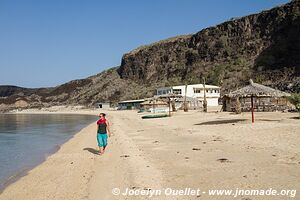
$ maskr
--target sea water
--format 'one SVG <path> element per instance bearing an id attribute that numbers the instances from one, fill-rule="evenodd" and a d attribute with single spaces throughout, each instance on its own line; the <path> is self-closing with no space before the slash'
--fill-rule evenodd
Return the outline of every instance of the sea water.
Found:
<path id="1" fill-rule="evenodd" d="M 72 137 L 77 132 L 84 127 L 96 120 L 96 116 L 88 115 L 54 114 L 0 114 L 0 189 L 3 189 L 6 184 L 12 179 L 13 179 L 19 174 L 35 166 L 41 162 L 50 154 L 57 150 L 59 146 Z"/>

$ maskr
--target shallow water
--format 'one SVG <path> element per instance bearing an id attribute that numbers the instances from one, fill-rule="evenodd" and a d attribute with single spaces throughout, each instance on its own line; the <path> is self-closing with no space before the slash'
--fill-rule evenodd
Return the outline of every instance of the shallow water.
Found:
<path id="1" fill-rule="evenodd" d="M 97 116 L 85 115 L 55 114 L 0 114 L 0 189 L 3 189 L 6 182 L 17 174 L 27 169 L 29 169 L 35 166 L 41 162 L 50 154 L 54 152 L 57 148 L 81 129 L 96 120 Z"/>

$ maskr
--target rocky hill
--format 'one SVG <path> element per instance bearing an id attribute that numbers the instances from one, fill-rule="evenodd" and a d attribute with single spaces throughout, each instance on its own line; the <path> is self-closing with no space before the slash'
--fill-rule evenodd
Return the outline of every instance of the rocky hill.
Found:
<path id="1" fill-rule="evenodd" d="M 260 83 L 283 90 L 293 92 L 300 91 L 300 0 L 295 0 L 287 4 L 270 10 L 240 18 L 236 18 L 216 26 L 204 29 L 195 34 L 174 37 L 148 45 L 140 47 L 122 56 L 121 65 L 85 79 L 72 81 L 54 88 L 34 89 L 27 89 L 9 86 L 0 87 L 0 105 L 4 108 L 20 105 L 34 107 L 64 104 L 77 104 L 92 105 L 97 102 L 105 101 L 116 102 L 120 100 L 152 96 L 156 87 L 187 83 L 200 83 L 204 76 L 208 83 L 222 86 L 222 92 L 228 92 L 246 83 L 251 78 Z"/>
<path id="2" fill-rule="evenodd" d="M 185 82 L 197 82 L 201 81 L 202 77 L 207 77 L 209 83 L 222 85 L 224 90 L 228 90 L 233 89 L 251 78 L 264 83 L 285 89 L 294 90 L 299 89 L 299 82 L 292 80 L 285 80 L 288 78 L 298 78 L 300 71 L 300 18 L 299 1 L 294 1 L 283 6 L 274 8 L 270 10 L 226 22 L 219 25 L 202 30 L 196 34 L 183 37 L 179 37 L 163 41 L 147 46 L 139 48 L 123 56 L 121 65 L 118 71 L 121 77 L 143 83 L 169 80 L 180 83 Z M 269 75 L 276 74 L 276 77 Z M 284 85 L 279 83 L 284 81 Z"/>

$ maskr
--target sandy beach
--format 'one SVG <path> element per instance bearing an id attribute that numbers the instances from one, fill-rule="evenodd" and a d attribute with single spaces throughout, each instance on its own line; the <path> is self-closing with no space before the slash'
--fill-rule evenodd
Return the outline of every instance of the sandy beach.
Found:
<path id="1" fill-rule="evenodd" d="M 252 125 L 250 113 L 245 113 L 238 115 L 225 112 L 221 113 L 217 112 L 204 113 L 197 111 L 177 112 L 170 118 L 153 119 L 143 120 L 136 111 L 108 111 L 108 118 L 112 125 L 112 136 L 109 140 L 109 146 L 106 153 L 101 156 L 95 154 L 96 143 L 95 135 L 96 123 L 91 124 L 83 129 L 67 142 L 54 154 L 48 157 L 43 163 L 31 170 L 17 181 L 8 186 L 0 195 L 1 200 L 15 200 L 68 199 L 72 200 L 83 199 L 150 199 L 146 196 L 112 195 L 113 188 L 119 188 L 121 192 L 125 192 L 127 188 L 138 191 L 153 191 L 165 188 L 181 189 L 190 188 L 208 192 L 213 189 L 258 189 L 295 190 L 300 191 L 300 121 L 296 119 L 298 113 L 283 113 L 279 112 L 265 113 L 256 113 L 256 122 Z M 205 192 L 198 195 L 174 196 L 158 195 L 151 199 L 233 199 L 233 196 L 210 196 Z M 253 196 L 239 195 L 236 199 L 246 200 L 261 199 L 291 199 L 289 195 L 265 196 Z M 83 113 L 97 114 L 97 110 Z M 294 199 L 299 198 L 299 193 Z"/>

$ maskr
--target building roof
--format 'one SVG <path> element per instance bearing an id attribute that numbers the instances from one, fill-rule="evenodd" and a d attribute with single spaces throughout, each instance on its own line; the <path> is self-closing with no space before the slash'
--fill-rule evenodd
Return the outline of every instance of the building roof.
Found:
<path id="1" fill-rule="evenodd" d="M 179 87 L 185 87 L 185 85 L 179 85 L 175 86 L 165 87 L 157 88 L 161 90 L 162 89 L 171 89 L 171 88 L 175 89 Z M 192 84 L 188 85 L 188 87 L 199 88 L 204 88 L 203 84 Z M 206 83 L 205 88 L 210 89 L 218 89 L 221 87 L 213 85 L 207 85 Z"/>
<path id="2" fill-rule="evenodd" d="M 143 105 L 168 105 L 168 103 L 160 100 L 156 100 L 152 99 L 154 100 L 148 100 L 140 104 Z"/>
<path id="3" fill-rule="evenodd" d="M 143 102 L 146 100 L 142 99 L 139 99 L 135 100 L 129 100 L 121 101 L 118 103 L 136 103 Z"/>
<path id="4" fill-rule="evenodd" d="M 188 85 L 188 87 L 200 88 L 204 88 L 204 85 L 202 84 L 190 84 L 192 85 Z M 205 88 L 217 88 L 215 89 L 220 88 L 219 86 L 211 85 L 209 85 L 205 84 Z M 185 87 L 185 85 L 180 85 L 176 86 L 173 86 L 173 88 L 176 87 Z"/>
<path id="5" fill-rule="evenodd" d="M 171 93 L 167 93 L 169 94 L 156 95 L 155 94 L 153 98 L 155 99 L 160 98 L 171 98 L 182 97 L 182 95 Z"/>
<path id="6" fill-rule="evenodd" d="M 259 97 L 279 97 L 290 96 L 290 94 L 279 90 L 256 83 L 254 83 L 250 78 L 250 84 L 244 87 L 223 96 L 234 97 L 249 97 L 254 96 Z"/>
<path id="7" fill-rule="evenodd" d="M 171 89 L 171 85 L 170 87 L 162 87 L 156 89 Z"/>

